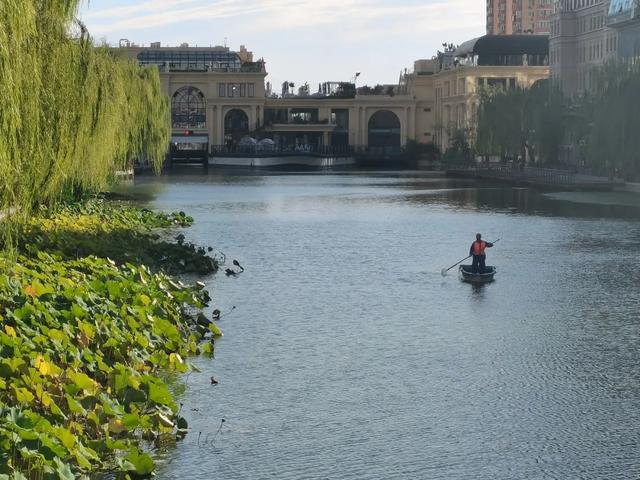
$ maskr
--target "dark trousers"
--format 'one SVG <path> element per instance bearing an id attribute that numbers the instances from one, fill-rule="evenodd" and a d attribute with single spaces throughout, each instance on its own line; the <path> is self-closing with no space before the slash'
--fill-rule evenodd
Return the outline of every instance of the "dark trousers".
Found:
<path id="1" fill-rule="evenodd" d="M 485 265 L 486 255 L 473 255 L 473 259 L 472 270 L 473 273 L 484 273 L 485 271 Z"/>

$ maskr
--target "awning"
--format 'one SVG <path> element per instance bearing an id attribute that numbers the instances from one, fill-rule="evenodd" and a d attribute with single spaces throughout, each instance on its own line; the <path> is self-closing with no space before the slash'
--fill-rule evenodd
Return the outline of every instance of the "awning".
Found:
<path id="1" fill-rule="evenodd" d="M 498 56 L 521 55 L 525 54 L 530 55 L 547 55 L 549 50 L 549 37 L 544 35 L 486 35 L 465 42 L 458 47 L 454 53 L 455 57 L 467 57 L 476 55 L 483 56 Z"/>
<path id="2" fill-rule="evenodd" d="M 188 135 L 190 136 L 182 135 L 173 135 L 171 139 L 171 143 L 199 143 L 208 144 L 208 136 L 204 135 Z"/>

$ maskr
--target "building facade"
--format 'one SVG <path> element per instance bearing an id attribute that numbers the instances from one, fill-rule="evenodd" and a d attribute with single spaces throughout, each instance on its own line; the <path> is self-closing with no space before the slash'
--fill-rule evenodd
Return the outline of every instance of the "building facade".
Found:
<path id="1" fill-rule="evenodd" d="M 591 87 L 593 80 L 593 72 L 595 68 L 616 57 L 618 48 L 618 37 L 616 31 L 607 27 L 610 0 L 555 0 L 551 26 L 550 41 L 550 54 L 551 78 L 563 91 L 568 97 L 580 94 Z"/>
<path id="2" fill-rule="evenodd" d="M 550 40 L 550 52 L 551 74 L 553 81 L 559 85 L 567 96 L 579 95 L 593 87 L 594 70 L 608 61 L 615 59 L 638 59 L 640 55 L 640 3 L 636 0 L 555 0 L 552 18 Z"/>
<path id="3" fill-rule="evenodd" d="M 448 148 L 453 133 L 457 130 L 463 130 L 468 138 L 473 139 L 477 120 L 477 113 L 480 101 L 480 93 L 483 89 L 502 88 L 528 88 L 538 81 L 548 79 L 549 75 L 548 56 L 548 38 L 544 36 L 520 35 L 521 36 L 487 36 L 465 42 L 454 51 L 444 55 L 441 61 L 442 64 L 435 74 L 433 83 L 435 110 L 435 143 L 443 152 Z"/>
<path id="4" fill-rule="evenodd" d="M 159 68 L 162 89 L 171 100 L 172 128 L 171 156 L 175 158 L 209 157 L 241 147 L 260 145 L 278 152 L 295 152 L 324 153 L 361 151 L 387 153 L 399 152 L 410 142 L 438 145 L 443 151 L 448 148 L 449 132 L 456 126 L 474 126 L 478 90 L 482 86 L 528 86 L 549 74 L 546 65 L 546 37 L 535 37 L 542 50 L 534 52 L 519 44 L 521 36 L 475 39 L 443 57 L 417 61 L 412 72 L 406 73 L 398 84 L 380 89 L 358 89 L 347 83 L 326 86 L 314 95 L 302 88 L 298 95 L 290 94 L 288 85 L 281 96 L 273 95 L 265 81 L 268 74 L 264 60 L 254 61 L 253 54 L 242 47 L 236 53 L 225 47 L 162 47 L 157 43 L 145 48 L 124 43 L 120 49 L 143 65 L 154 65 Z"/>
<path id="5" fill-rule="evenodd" d="M 550 21 L 553 5 L 551 0 L 487 0 L 486 5 L 486 30 L 488 35 L 534 34 L 548 35 L 550 30 Z"/>
<path id="6" fill-rule="evenodd" d="M 617 36 L 616 44 L 617 48 L 617 57 L 624 59 L 638 59 L 640 56 L 640 2 L 637 0 L 612 0 L 609 5 L 608 18 L 607 23 L 609 28 L 616 32 Z"/>

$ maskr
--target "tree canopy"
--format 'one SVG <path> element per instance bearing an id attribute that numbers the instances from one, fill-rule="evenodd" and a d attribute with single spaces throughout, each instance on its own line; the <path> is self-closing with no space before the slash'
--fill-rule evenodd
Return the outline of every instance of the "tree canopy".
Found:
<path id="1" fill-rule="evenodd" d="M 136 157 L 145 156 L 158 170 L 162 163 L 170 135 L 169 110 L 168 100 L 161 91 L 157 69 L 140 68 L 135 61 L 118 57 L 106 46 L 96 46 L 83 25 L 75 19 L 80 0 L 3 0 L 0 5 L 0 176 L 2 183 L 0 194 L 0 213 L 14 212 L 13 218 L 25 218 L 37 204 L 54 202 L 68 188 L 103 189 L 117 170 L 127 168 Z"/>
<path id="2" fill-rule="evenodd" d="M 480 103 L 478 113 L 477 140 L 477 148 L 479 152 L 490 155 L 495 154 L 505 157 L 538 159 L 542 163 L 552 163 L 557 161 L 558 151 L 564 136 L 563 117 L 565 113 L 563 100 L 560 92 L 550 86 L 547 80 L 538 82 L 528 89 L 521 88 L 505 89 L 487 89 L 480 92 Z"/>
<path id="3" fill-rule="evenodd" d="M 640 116 L 636 115 L 640 108 L 640 64 L 628 61 L 615 60 L 590 71 L 590 87 L 581 96 L 569 99 L 563 97 L 560 91 L 547 81 L 536 83 L 531 89 L 487 90 L 480 93 L 481 100 L 478 114 L 477 137 L 476 147 L 480 153 L 515 158 L 527 151 L 529 159 L 534 159 L 543 164 L 557 164 L 560 160 L 560 149 L 563 144 L 572 148 L 580 162 L 594 171 L 604 174 L 618 175 L 628 179 L 637 179 L 640 175 L 640 137 L 637 133 L 640 129 Z"/>

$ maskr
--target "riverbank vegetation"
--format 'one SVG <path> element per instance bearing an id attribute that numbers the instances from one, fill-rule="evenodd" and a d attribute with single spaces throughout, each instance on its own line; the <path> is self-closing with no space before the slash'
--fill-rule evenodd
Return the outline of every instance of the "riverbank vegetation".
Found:
<path id="1" fill-rule="evenodd" d="M 192 220 L 182 213 L 167 215 L 97 200 L 43 211 L 29 221 L 18 234 L 17 258 L 0 256 L 0 383 L 0 478 L 22 479 L 77 478 L 105 470 L 114 471 L 123 477 L 147 476 L 154 471 L 154 461 L 142 448 L 145 442 L 184 435 L 188 426 L 180 414 L 180 408 L 162 377 L 171 372 L 189 372 L 189 355 L 213 353 L 213 341 L 222 332 L 200 312 L 211 299 L 201 285 L 187 286 L 164 273 L 213 272 L 219 267 L 216 260 L 191 244 L 164 241 L 151 229 L 188 226 Z M 117 261 L 104 255 L 114 251 Z M 140 263 L 141 259 L 149 260 L 148 267 Z M 114 238 L 122 240 L 115 247 Z M 148 247 L 154 254 L 144 253 Z"/>
<path id="2" fill-rule="evenodd" d="M 590 169 L 595 173 L 620 176 L 629 180 L 640 178 L 640 160 L 637 155 L 640 145 L 640 138 L 636 133 L 640 127 L 640 118 L 635 113 L 640 107 L 640 98 L 637 94 L 640 83 L 640 67 L 637 63 L 611 62 L 591 72 L 591 87 L 582 96 L 572 99 L 564 98 L 561 92 L 548 81 L 537 82 L 531 89 L 489 90 L 480 93 L 475 149 L 479 155 L 497 155 L 503 158 L 524 159 L 543 165 L 571 164 Z"/>
<path id="3" fill-rule="evenodd" d="M 118 174 L 143 157 L 159 171 L 170 139 L 169 104 L 161 89 L 157 69 L 139 67 L 135 61 L 119 57 L 106 46 L 96 46 L 83 24 L 76 19 L 79 0 L 3 0 L 0 4 L 0 179 L 0 416 L 0 480 L 32 480 L 85 478 L 106 470 L 124 478 L 146 477 L 156 468 L 143 443 L 183 435 L 188 427 L 164 378 L 172 372 L 190 372 L 189 355 L 213 353 L 213 340 L 222 333 L 201 311 L 211 299 L 201 283 L 189 287 L 169 275 L 214 273 L 219 265 L 209 251 L 184 242 L 184 235 L 172 242 L 159 229 L 188 226 L 193 221 L 183 213 L 164 215 L 101 199 L 86 200 L 86 196 L 107 188 Z"/>
<path id="4" fill-rule="evenodd" d="M 12 232 L 10 225 L 28 218 L 35 207 L 44 204 L 52 204 L 66 192 L 81 190 L 97 191 L 105 188 L 117 171 L 125 169 L 137 158 L 144 157 L 159 170 L 162 163 L 170 135 L 169 108 L 168 101 L 161 91 L 158 71 L 152 68 L 140 68 L 135 61 L 116 57 L 107 46 L 95 46 L 85 27 L 75 17 L 80 0 L 3 0 L 0 4 L 0 68 L 0 177 L 3 183 L 0 193 L 0 213 L 11 217 L 0 225 L 6 237 Z"/>

